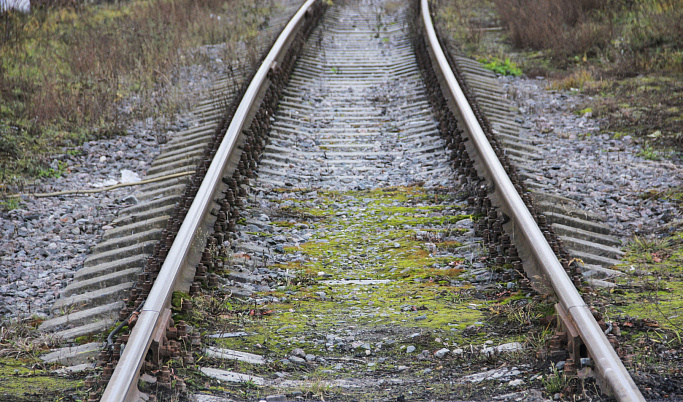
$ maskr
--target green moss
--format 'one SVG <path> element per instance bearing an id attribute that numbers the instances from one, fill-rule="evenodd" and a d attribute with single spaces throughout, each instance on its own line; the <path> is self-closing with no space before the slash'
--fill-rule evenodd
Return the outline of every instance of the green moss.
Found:
<path id="1" fill-rule="evenodd" d="M 588 107 L 586 108 L 574 111 L 574 113 L 578 116 L 583 116 L 589 113 L 592 113 L 592 108 L 590 107 Z"/>
<path id="2" fill-rule="evenodd" d="M 217 340 L 221 346 L 241 350 L 265 352 L 272 357 L 285 357 L 294 347 L 302 347 L 311 353 L 321 352 L 328 356 L 336 351 L 325 350 L 315 338 L 319 332 L 331 332 L 352 322 L 358 326 L 396 328 L 398 332 L 424 332 L 439 333 L 457 343 L 476 343 L 481 341 L 481 334 L 461 335 L 464 329 L 485 320 L 487 310 L 484 303 L 465 292 L 457 300 L 447 297 L 448 292 L 457 292 L 467 289 L 468 285 L 455 287 L 450 284 L 464 272 L 448 264 L 461 262 L 453 257 L 432 255 L 435 250 L 446 251 L 459 247 L 460 243 L 453 241 L 440 241 L 440 236 L 455 234 L 450 225 L 473 216 L 457 213 L 459 208 L 444 194 L 430 194 L 420 187 L 392 187 L 360 192 L 320 192 L 316 205 L 338 204 L 342 207 L 330 208 L 291 206 L 289 212 L 316 216 L 321 235 L 295 247 L 285 248 L 286 253 L 303 253 L 305 262 L 292 262 L 276 266 L 297 275 L 271 295 L 287 298 L 287 302 L 263 307 L 274 312 L 260 320 L 234 320 L 234 324 L 255 335 L 248 337 Z M 391 279 L 388 283 L 361 285 L 329 285 L 318 272 L 325 273 L 324 279 Z M 417 241 L 416 229 L 423 233 Z M 392 353 L 390 348 L 383 352 Z M 288 224 L 279 227 L 292 227 Z"/>
<path id="3" fill-rule="evenodd" d="M 174 291 L 172 295 L 172 301 L 171 303 L 173 307 L 177 308 L 181 308 L 182 304 L 182 300 L 188 300 L 191 298 L 190 295 L 185 292 L 178 291 Z"/>
<path id="4" fill-rule="evenodd" d="M 521 69 L 515 62 L 511 62 L 510 58 L 501 59 L 497 57 L 493 57 L 488 59 L 480 59 L 479 62 L 482 63 L 483 67 L 498 74 L 506 76 L 519 76 L 523 73 Z"/>
<path id="5" fill-rule="evenodd" d="M 659 348 L 675 349 L 683 346 L 683 301 L 680 297 L 683 292 L 683 232 L 679 232 L 664 238 L 634 238 L 628 248 L 625 258 L 626 264 L 617 267 L 625 274 L 616 280 L 618 286 L 610 291 L 603 291 L 598 295 L 606 306 L 605 313 L 609 320 L 620 323 L 622 335 L 620 340 L 634 348 L 633 362 L 661 372 L 668 370 L 667 365 L 677 363 L 659 359 Z"/>
<path id="6" fill-rule="evenodd" d="M 411 375 L 430 377 L 420 373 L 426 368 L 434 369 L 434 362 L 417 360 L 414 356 L 424 350 L 479 346 L 491 338 L 490 320 L 497 305 L 510 304 L 508 310 L 514 311 L 513 301 L 525 298 L 509 291 L 492 301 L 466 281 L 469 263 L 451 252 L 462 245 L 451 237 L 459 234 L 453 223 L 473 216 L 465 214 L 450 195 L 432 193 L 420 187 L 394 187 L 370 191 L 322 192 L 304 202 L 295 202 L 286 213 L 317 217 L 296 218 L 310 226 L 310 220 L 315 218 L 316 230 L 309 241 L 283 250 L 303 256 L 295 261 L 270 265 L 270 269 L 281 269 L 292 275 L 271 286 L 272 291 L 256 295 L 276 297 L 278 302 L 261 305 L 230 299 L 230 307 L 222 301 L 193 298 L 197 310 L 188 321 L 203 333 L 211 321 L 211 331 L 244 331 L 251 335 L 211 340 L 216 346 L 263 355 L 272 362 L 264 366 L 246 365 L 231 361 L 211 361 L 206 364 L 268 377 L 275 371 L 288 372 L 288 379 L 305 381 L 300 388 L 317 395 L 329 395 L 314 383 L 328 377 L 328 373 L 316 373 L 329 368 L 322 364 L 314 371 L 283 363 L 295 347 L 326 359 L 331 366 L 350 358 L 373 364 L 362 369 L 383 376 L 395 371 L 397 365 L 410 366 Z M 531 327 L 525 322 L 524 331 L 506 331 L 504 335 L 496 335 L 496 343 L 524 341 Z M 345 364 L 343 369 L 335 368 L 333 372 L 353 375 L 354 371 Z M 286 236 L 291 224 L 282 224 L 279 233 Z M 329 342 L 328 334 L 344 338 L 342 342 Z M 408 346 L 416 346 L 415 354 L 405 353 Z M 234 387 L 225 391 L 238 396 L 239 390 Z M 455 361 L 444 361 L 443 365 L 455 365 Z M 267 396 L 268 388 L 259 391 Z"/>
<path id="7" fill-rule="evenodd" d="M 18 360 L 5 358 L 0 358 L 0 399 L 18 401 L 55 400 L 61 399 L 64 395 L 85 396 L 84 382 L 79 379 L 57 376 L 46 370 L 34 369 L 41 366 L 40 362 L 32 359 L 22 359 Z"/>
<path id="8" fill-rule="evenodd" d="M 88 335 L 86 336 L 81 336 L 74 339 L 74 342 L 77 344 L 82 345 L 93 341 L 94 337 L 92 335 Z"/>

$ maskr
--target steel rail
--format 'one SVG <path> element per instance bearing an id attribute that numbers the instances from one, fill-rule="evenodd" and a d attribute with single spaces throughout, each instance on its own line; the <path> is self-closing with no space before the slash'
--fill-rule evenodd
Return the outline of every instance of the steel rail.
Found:
<path id="1" fill-rule="evenodd" d="M 492 179 L 498 195 L 521 237 L 525 241 L 524 245 L 532 255 L 536 263 L 548 278 L 562 306 L 568 313 L 594 361 L 598 374 L 619 401 L 646 401 L 594 318 L 591 312 L 569 278 L 511 181 L 487 139 L 452 70 L 438 40 L 431 18 L 428 0 L 421 0 L 421 8 L 422 18 L 432 56 L 435 61 L 434 68 L 442 80 L 442 86 L 456 104 L 465 130 L 476 148 L 482 164 L 488 175 Z"/>
<path id="2" fill-rule="evenodd" d="M 103 394 L 101 401 L 111 402 L 136 401 L 141 399 L 137 385 L 140 370 L 152 342 L 154 333 L 163 322 L 160 317 L 164 309 L 168 308 L 176 283 L 181 276 L 181 272 L 195 239 L 195 235 L 201 227 L 206 215 L 210 212 L 214 199 L 221 186 L 223 176 L 235 151 L 237 151 L 238 140 L 243 129 L 248 126 L 254 107 L 258 106 L 268 79 L 268 72 L 282 58 L 301 26 L 307 12 L 317 0 L 307 0 L 284 29 L 261 65 L 247 89 L 244 96 L 210 165 L 205 176 L 162 266 L 158 276 L 146 300 L 121 357 Z"/>

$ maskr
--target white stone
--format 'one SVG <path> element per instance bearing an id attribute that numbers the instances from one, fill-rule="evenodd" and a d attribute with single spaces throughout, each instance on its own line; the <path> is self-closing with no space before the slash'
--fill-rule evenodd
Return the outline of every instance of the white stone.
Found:
<path id="1" fill-rule="evenodd" d="M 245 352 L 238 351 L 227 349 L 217 348 L 209 346 L 205 348 L 205 354 L 210 357 L 220 359 L 231 360 L 235 360 L 244 362 L 252 364 L 265 364 L 265 360 L 262 356 Z"/>
<path id="2" fill-rule="evenodd" d="M 524 347 L 522 343 L 516 342 L 511 342 L 513 343 L 508 343 L 500 345 L 496 348 L 499 354 L 500 353 L 504 353 L 504 352 L 508 353 L 520 351 L 524 349 Z"/>
<path id="3" fill-rule="evenodd" d="M 121 170 L 121 177 L 120 182 L 123 183 L 135 183 L 141 181 L 141 179 L 137 173 L 127 169 L 123 169 L 125 170 Z"/>
<path id="4" fill-rule="evenodd" d="M 231 333 L 220 333 L 209 335 L 210 338 L 224 338 L 241 337 L 250 335 L 249 333 L 245 332 L 233 332 Z"/>
<path id="5" fill-rule="evenodd" d="M 520 351 L 524 349 L 523 345 L 517 341 L 512 343 L 508 343 L 500 345 L 496 347 L 488 347 L 481 349 L 481 353 L 487 355 L 492 355 L 498 353 L 510 353 Z"/>
<path id="6" fill-rule="evenodd" d="M 143 373 L 140 377 L 140 381 L 141 380 L 149 384 L 155 384 L 157 381 L 157 377 L 154 376 L 147 373 Z"/>
<path id="7" fill-rule="evenodd" d="M 84 363 L 76 365 L 62 368 L 53 371 L 54 374 L 63 375 L 77 373 L 82 372 L 88 370 L 94 370 L 97 364 L 94 363 Z"/>
<path id="8" fill-rule="evenodd" d="M 478 383 L 485 380 L 493 380 L 498 379 L 505 380 L 510 377 L 521 374 L 518 370 L 510 371 L 506 368 L 499 368 L 486 371 L 465 376 L 459 379 L 458 382 L 464 383 L 462 382 Z"/>
<path id="9" fill-rule="evenodd" d="M 92 184 L 93 187 L 99 188 L 112 186 L 118 184 L 118 181 L 113 179 L 109 179 L 104 181 L 95 183 Z"/>
<path id="10" fill-rule="evenodd" d="M 211 395 L 199 394 L 193 394 L 191 400 L 197 402 L 234 402 L 234 399 L 228 398 L 224 398 Z"/>
<path id="11" fill-rule="evenodd" d="M 28 13 L 30 10 L 30 0 L 0 0 L 0 11 L 6 11 L 11 9 L 15 9 L 21 12 Z"/>
<path id="12" fill-rule="evenodd" d="M 206 367 L 201 367 L 200 370 L 203 374 L 221 381 L 241 383 L 244 382 L 252 382 L 257 385 L 265 385 L 265 380 L 261 377 L 254 376 L 218 369 Z"/>

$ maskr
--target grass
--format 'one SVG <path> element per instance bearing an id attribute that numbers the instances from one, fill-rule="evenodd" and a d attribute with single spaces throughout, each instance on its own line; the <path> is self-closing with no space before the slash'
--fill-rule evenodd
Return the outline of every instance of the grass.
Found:
<path id="1" fill-rule="evenodd" d="M 510 41 L 518 48 L 545 51 L 558 66 L 586 63 L 589 59 L 603 59 L 612 65 L 619 73 L 669 70 L 673 72 L 683 72 L 683 50 L 682 46 L 683 28 L 679 22 L 683 14 L 683 0 L 653 1 L 638 0 L 634 1 L 614 0 L 610 1 L 588 0 L 561 2 L 550 0 L 493 0 L 501 23 L 507 28 Z"/>
<path id="2" fill-rule="evenodd" d="M 257 59 L 258 55 L 235 56 L 240 41 L 249 49 L 255 49 L 255 39 L 273 5 L 265 0 L 135 0 L 126 2 L 88 4 L 75 2 L 36 3 L 31 14 L 8 12 L 0 15 L 0 147 L 0 179 L 5 184 L 26 177 L 48 177 L 59 173 L 58 169 L 48 170 L 48 155 L 58 152 L 64 147 L 78 146 L 86 140 L 115 136 L 124 132 L 126 124 L 130 119 L 173 114 L 188 102 L 179 97 L 176 85 L 178 71 L 191 64 L 208 61 L 208 56 L 196 49 L 203 45 L 226 43 L 221 59 L 238 69 L 238 58 L 247 64 Z"/>
<path id="3" fill-rule="evenodd" d="M 482 59 L 478 60 L 483 64 L 483 67 L 498 74 L 507 76 L 509 75 L 514 76 L 518 76 L 522 75 L 522 71 L 518 65 L 510 60 L 510 58 L 501 59 L 497 57 L 493 57 L 488 60 L 486 59 Z"/>
<path id="4" fill-rule="evenodd" d="M 664 377 L 671 387 L 679 387 L 683 380 L 681 355 L 670 351 L 680 351 L 683 346 L 683 304 L 679 296 L 683 293 L 683 272 L 681 268 L 683 261 L 683 234 L 679 231 L 665 236 L 638 236 L 633 238 L 626 249 L 625 263 L 618 268 L 625 274 L 617 280 L 617 287 L 611 290 L 598 292 L 597 300 L 605 306 L 605 315 L 620 328 L 619 338 L 621 355 L 628 355 L 627 366 L 640 374 L 635 378 L 647 398 L 661 398 L 667 386 L 651 386 L 647 376 Z M 671 194 L 660 193 L 659 195 L 647 194 L 648 199 L 656 196 L 670 198 Z"/>
<path id="5" fill-rule="evenodd" d="M 440 0 L 437 5 L 437 27 L 446 39 L 450 52 L 460 53 L 477 60 L 486 60 L 488 67 L 501 74 L 506 73 L 501 62 L 490 64 L 490 60 L 512 61 L 529 77 L 542 76 L 549 78 L 547 88 L 552 90 L 581 92 L 590 96 L 577 108 L 576 113 L 590 109 L 590 117 L 602 119 L 601 129 L 620 137 L 628 135 L 643 145 L 640 157 L 653 160 L 679 157 L 683 138 L 681 123 L 683 119 L 683 26 L 680 22 L 683 16 L 683 0 L 648 1 L 644 0 L 590 0 L 564 1 L 540 0 Z"/>
<path id="6" fill-rule="evenodd" d="M 569 384 L 569 380 L 565 374 L 560 372 L 556 366 L 552 363 L 551 369 L 551 373 L 541 380 L 546 391 L 549 395 L 553 395 L 557 393 L 562 392 Z"/>
<path id="7" fill-rule="evenodd" d="M 472 58 L 482 58 L 489 49 L 487 49 L 485 38 L 486 29 L 492 27 L 496 26 L 495 16 L 492 11 L 494 5 L 488 0 L 439 0 L 432 8 L 437 11 L 436 18 L 437 24 L 447 31 L 448 35 L 451 40 L 449 45 L 454 47 L 458 52 L 467 54 L 471 56 L 480 56 Z"/>
<path id="8" fill-rule="evenodd" d="M 0 209 L 4 211 L 11 211 L 20 207 L 20 203 L 18 199 L 14 197 L 9 197 L 5 199 L 0 199 Z"/>
<path id="9" fill-rule="evenodd" d="M 437 23 L 450 41 L 448 46 L 477 60 L 487 54 L 494 54 L 504 60 L 504 56 L 512 54 L 523 60 L 525 69 L 543 75 L 592 67 L 609 76 L 629 76 L 652 72 L 683 73 L 683 27 L 680 23 L 683 12 L 683 0 L 650 1 L 644 0 L 627 1 L 623 0 L 584 0 L 560 2 L 551 0 L 440 0 L 435 7 L 438 11 Z M 503 37 L 494 33 L 499 26 L 505 29 Z"/>
<path id="10" fill-rule="evenodd" d="M 594 80 L 593 74 L 588 70 L 584 69 L 580 69 L 571 73 L 567 76 L 553 81 L 549 84 L 549 89 L 560 90 L 580 90 L 584 89 L 585 85 L 590 82 Z"/>
<path id="11" fill-rule="evenodd" d="M 603 126 L 605 130 L 617 132 L 620 136 L 627 135 L 641 139 L 654 149 L 667 155 L 666 148 L 672 148 L 676 151 L 680 150 L 683 142 L 683 131 L 680 126 L 683 119 L 683 79 L 681 74 L 673 74 L 658 73 L 626 78 L 619 80 L 603 80 L 590 82 L 584 87 L 584 92 L 594 98 L 581 107 L 591 107 L 593 111 L 593 117 L 600 118 L 604 121 Z"/>
<path id="12" fill-rule="evenodd" d="M 627 247 L 634 254 L 666 252 L 673 246 L 675 245 L 675 241 L 671 238 L 662 238 L 653 236 L 649 237 L 635 236 Z"/>
<path id="13" fill-rule="evenodd" d="M 58 340 L 38 332 L 37 328 L 41 321 L 38 319 L 27 319 L 25 320 L 8 320 L 0 322 L 0 357 L 31 358 L 35 357 L 40 353 L 59 344 Z"/>
<path id="14" fill-rule="evenodd" d="M 661 159 L 660 152 L 658 151 L 653 147 L 649 144 L 645 144 L 638 153 L 637 155 L 646 159 L 651 160 L 659 160 Z"/>

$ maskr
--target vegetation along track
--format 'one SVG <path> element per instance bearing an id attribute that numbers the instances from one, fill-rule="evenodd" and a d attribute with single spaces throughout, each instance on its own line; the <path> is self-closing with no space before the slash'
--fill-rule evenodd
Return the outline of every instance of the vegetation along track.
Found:
<path id="1" fill-rule="evenodd" d="M 215 400 L 209 394 L 236 398 L 374 400 L 398 399 L 515 398 L 543 383 L 548 391 L 554 379 L 528 375 L 538 369 L 533 353 L 544 344 L 542 329 L 533 340 L 524 335 L 541 316 L 551 316 L 554 299 L 558 326 L 545 355 L 564 362 L 566 373 L 595 374 L 602 390 L 623 401 L 643 398 L 572 282 L 580 286 L 580 264 L 573 262 L 545 220 L 542 216 L 477 106 L 469 106 L 446 59 L 441 52 L 424 2 L 406 8 L 398 2 L 340 2 L 323 12 L 327 4 L 309 0 L 290 23 L 244 93 L 243 103 L 229 107 L 229 117 L 215 133 L 215 144 L 185 192 L 188 197 L 174 207 L 178 213 L 137 279 L 126 300 L 116 302 L 124 328 L 99 358 L 105 367 L 99 378 L 90 378 L 91 398 L 107 400 L 134 400 L 146 393 L 165 399 Z"/>

